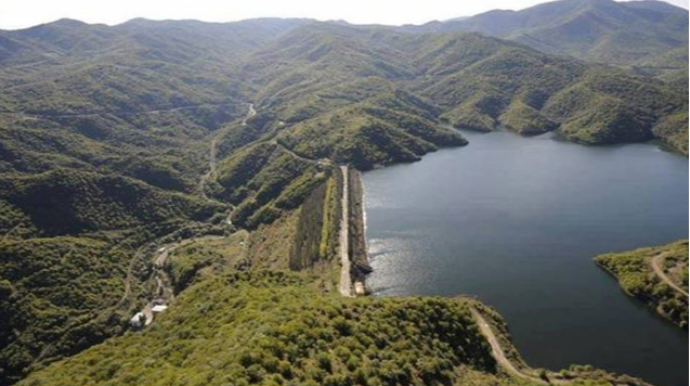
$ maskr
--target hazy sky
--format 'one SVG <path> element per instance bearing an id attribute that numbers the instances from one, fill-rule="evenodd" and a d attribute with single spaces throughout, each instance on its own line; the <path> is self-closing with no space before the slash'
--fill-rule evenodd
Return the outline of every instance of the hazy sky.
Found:
<path id="1" fill-rule="evenodd" d="M 520 9 L 544 2 L 543 0 L 385 0 L 183 0 L 5 0 L 0 0 L 0 29 L 12 29 L 23 28 L 64 18 L 71 18 L 93 23 L 117 24 L 136 17 L 142 17 L 152 19 L 192 19 L 221 22 L 239 20 L 258 17 L 303 17 L 324 20 L 342 19 L 355 24 L 371 23 L 384 24 L 419 24 L 434 20 L 440 20 L 461 16 L 471 15 L 494 9 Z M 667 0 L 671 3 L 688 9 L 688 0 Z"/>

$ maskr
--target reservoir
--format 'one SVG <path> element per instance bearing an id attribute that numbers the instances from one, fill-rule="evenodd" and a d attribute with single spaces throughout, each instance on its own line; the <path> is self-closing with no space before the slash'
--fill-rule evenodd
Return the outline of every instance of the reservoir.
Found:
<path id="1" fill-rule="evenodd" d="M 509 132 L 478 133 L 462 132 L 471 143 L 464 148 L 446 149 L 430 154 L 417 163 L 397 165 L 364 173 L 368 249 L 373 270 L 366 282 L 377 296 L 418 295 L 454 296 L 460 294 L 474 295 L 499 311 L 507 321 L 514 341 L 528 365 L 558 370 L 572 364 L 589 364 L 609 371 L 633 375 L 659 386 L 688 386 L 688 334 L 657 315 L 641 303 L 626 296 L 612 278 L 591 261 L 598 254 L 661 244 L 688 237 L 688 159 L 666 152 L 651 144 L 591 147 L 560 141 L 552 133 L 528 139 Z"/>

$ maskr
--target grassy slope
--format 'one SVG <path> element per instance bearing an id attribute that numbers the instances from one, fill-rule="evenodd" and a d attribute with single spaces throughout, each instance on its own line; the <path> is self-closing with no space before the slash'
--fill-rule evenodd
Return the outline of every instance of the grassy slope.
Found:
<path id="1" fill-rule="evenodd" d="M 299 153 L 311 158 L 330 158 L 340 163 L 350 163 L 359 169 L 369 169 L 373 167 L 399 162 L 407 162 L 419 160 L 421 156 L 442 146 L 461 146 L 467 143 L 458 133 L 442 127 L 433 119 L 427 118 L 404 98 L 408 95 L 400 94 L 386 94 L 343 108 L 334 110 L 314 118 L 296 124 L 278 137 L 279 141 Z"/>
<path id="2" fill-rule="evenodd" d="M 681 327 L 688 329 L 688 301 L 686 297 L 678 293 L 663 282 L 659 278 L 652 270 L 651 259 L 660 254 L 666 254 L 664 269 L 675 283 L 688 290 L 688 242 L 685 240 L 658 247 L 643 248 L 627 252 L 607 254 L 599 256 L 595 259 L 596 263 L 616 277 L 625 292 L 643 301 L 656 309 L 662 315 Z"/>
<path id="3" fill-rule="evenodd" d="M 180 293 L 195 282 L 217 272 L 242 267 L 246 260 L 247 244 L 251 235 L 245 231 L 239 231 L 227 237 L 215 236 L 198 238 L 170 252 L 165 268 L 168 274 L 175 293 Z"/>
<path id="4" fill-rule="evenodd" d="M 670 147 L 673 151 L 687 155 L 688 153 L 688 113 L 687 109 L 663 118 L 654 126 L 653 130 L 656 136 L 663 139 L 664 143 Z"/>
<path id="5" fill-rule="evenodd" d="M 223 385 L 229 382 L 236 385 L 260 384 L 265 385 L 293 384 L 308 385 L 484 385 L 488 383 L 502 385 L 524 385 L 531 384 L 498 374 L 489 348 L 474 323 L 465 300 L 432 298 L 344 299 L 336 295 L 322 295 L 306 276 L 276 272 L 256 272 L 252 274 L 220 275 L 194 286 L 180 296 L 174 306 L 150 329 L 142 333 L 131 333 L 104 343 L 29 377 L 20 385 L 121 385 L 145 383 L 155 385 Z"/>
<path id="6" fill-rule="evenodd" d="M 687 94 L 688 86 L 688 68 L 687 63 L 682 69 L 674 71 L 657 76 L 657 77 L 670 85 L 686 92 Z"/>
<path id="7" fill-rule="evenodd" d="M 271 143 L 262 143 L 243 150 L 225 160 L 220 166 L 220 174 L 217 182 L 223 189 L 219 196 L 238 205 L 232 215 L 232 222 L 251 229 L 263 223 L 270 223 L 286 212 L 299 206 L 311 191 L 326 179 L 330 170 L 325 166 L 296 157 L 278 145 Z"/>
<path id="8" fill-rule="evenodd" d="M 160 188 L 190 192 L 195 188 L 198 175 L 207 164 L 207 136 L 245 113 L 247 107 L 240 105 L 203 105 L 198 107 L 149 113 L 138 113 L 127 107 L 122 108 L 129 112 L 77 117 L 56 117 L 26 118 L 19 115 L 0 115 L 0 172 L 35 173 L 60 168 L 66 168 L 110 173 L 115 172 L 138 179 Z M 67 91 L 56 98 L 67 99 L 79 89 Z M 100 108 L 95 100 L 92 107 Z"/>

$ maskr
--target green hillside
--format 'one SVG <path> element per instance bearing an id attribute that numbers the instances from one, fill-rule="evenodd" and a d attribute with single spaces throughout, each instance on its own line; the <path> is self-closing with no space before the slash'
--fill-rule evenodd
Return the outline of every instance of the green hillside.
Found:
<path id="1" fill-rule="evenodd" d="M 319 149 L 303 149 L 318 156 L 333 152 L 327 142 L 337 143 L 356 127 L 367 128 L 381 115 L 380 104 L 409 115 L 385 114 L 386 121 L 396 125 L 414 117 L 417 128 L 429 123 L 447 122 L 455 127 L 487 131 L 503 127 L 525 134 L 535 134 L 555 130 L 571 140 L 588 144 L 606 144 L 624 142 L 640 142 L 658 138 L 672 144 L 678 142 L 677 137 L 688 136 L 683 122 L 672 123 L 664 118 L 683 112 L 688 100 L 683 92 L 662 82 L 616 69 L 591 65 L 542 53 L 520 45 L 475 34 L 448 33 L 432 34 L 411 34 L 378 27 L 365 28 L 342 25 L 320 25 L 297 28 L 275 43 L 249 57 L 245 70 L 258 88 L 266 87 L 259 100 L 275 118 L 286 125 L 281 134 L 286 138 L 317 132 L 326 120 L 338 120 L 328 124 L 329 136 L 320 135 L 316 145 L 301 144 Z M 435 145 L 458 145 L 462 142 L 441 130 L 433 138 L 421 138 Z M 412 154 L 397 156 L 405 161 L 433 149 L 416 141 L 414 150 L 405 145 Z M 322 47 L 314 54 L 303 54 L 306 44 Z M 352 108 L 365 107 L 354 113 L 341 112 L 343 107 Z M 400 153 L 399 146 L 388 146 L 387 153 Z M 392 141 L 397 144 L 410 143 L 402 137 Z M 265 65 L 267 61 L 281 63 L 277 68 Z M 397 135 L 386 130 L 386 137 Z M 424 133 L 434 133 L 433 129 L 425 129 Z M 664 129 L 654 129 L 661 123 Z M 352 114 L 359 119 L 350 121 Z"/>
<path id="2" fill-rule="evenodd" d="M 279 272 L 256 272 L 251 274 L 218 275 L 190 288 L 179 297 L 172 310 L 162 316 L 156 325 L 142 333 L 133 332 L 96 346 L 77 356 L 55 364 L 23 381 L 19 385 L 122 385 L 144 383 L 155 385 L 396 385 L 530 385 L 539 383 L 509 377 L 499 371 L 489 347 L 475 324 L 469 309 L 473 301 L 461 299 L 417 298 L 372 298 L 348 299 L 320 293 L 306 276 Z M 611 384 L 604 378 L 586 377 L 573 382 L 584 385 Z"/>
<path id="3" fill-rule="evenodd" d="M 414 29 L 419 30 L 446 31 L 456 30 L 474 31 L 515 41 L 549 53 L 572 56 L 586 61 L 616 65 L 644 73 L 657 74 L 686 68 L 688 60 L 688 11 L 662 1 L 646 1 L 618 2 L 611 0 L 561 0 L 541 4 L 518 11 L 495 10 L 460 20 L 452 20 L 445 23 L 432 23 Z"/>
<path id="4" fill-rule="evenodd" d="M 297 157 L 275 143 L 263 143 L 248 148 L 230 157 L 220 165 L 220 174 L 217 182 L 222 188 L 221 197 L 238 205 L 231 216 L 234 222 L 253 229 L 260 223 L 270 223 L 283 213 L 299 206 L 307 195 L 318 185 L 325 180 L 330 172 L 324 165 Z"/>
<path id="5" fill-rule="evenodd" d="M 0 179 L 0 194 L 4 200 L 30 218 L 31 223 L 45 234 L 75 234 L 106 230 L 128 229 L 143 225 L 186 219 L 198 221 L 211 217 L 214 213 L 225 208 L 222 204 L 209 203 L 199 198 L 161 190 L 129 178 L 117 176 L 105 176 L 93 173 L 56 170 L 41 174 L 24 177 L 13 177 Z"/>
<path id="6" fill-rule="evenodd" d="M 684 69 L 672 71 L 658 76 L 657 78 L 664 81 L 671 86 L 683 91 L 687 93 L 688 89 L 688 69 L 686 66 Z"/>
<path id="7" fill-rule="evenodd" d="M 0 378 L 3 384 L 20 379 L 28 365 L 50 362 L 77 352 L 101 341 L 109 336 L 123 331 L 123 326 L 109 309 L 118 303 L 122 296 L 128 258 L 126 248 L 114 249 L 104 240 L 68 237 L 36 238 L 25 241 L 13 241 L 0 245 L 0 254 L 4 257 L 0 263 L 0 292 L 0 314 L 2 321 L 0 325 L 0 356 L 3 366 Z"/>
<path id="8" fill-rule="evenodd" d="M 517 43 L 472 33 L 452 32 L 414 33 L 397 28 L 355 26 L 299 20 L 264 19 L 233 23 L 137 20 L 113 27 L 64 20 L 19 31 L 0 31 L 0 255 L 0 386 L 10 385 L 32 373 L 26 384 L 160 383 L 189 377 L 188 383 L 228 383 L 218 373 L 225 368 L 239 379 L 274 383 L 335 384 L 522 384 L 497 371 L 474 328 L 464 301 L 431 299 L 343 300 L 334 295 L 340 179 L 339 164 L 362 170 L 415 160 L 442 147 L 469 145 L 455 128 L 482 130 L 508 129 L 528 136 L 554 130 L 573 141 L 596 144 L 657 140 L 687 155 L 687 97 L 676 76 L 663 80 L 547 54 Z M 149 330 L 109 340 L 126 332 L 129 318 L 160 293 L 160 285 L 168 285 L 180 300 Z M 288 270 L 306 271 L 297 275 L 232 276 L 239 271 Z M 296 331 L 282 330 L 296 309 L 305 309 Z M 319 322 L 325 336 L 315 339 L 304 327 Z M 282 348 L 251 351 L 252 346 L 263 342 L 271 331 L 267 344 Z M 347 322 L 355 313 L 368 322 L 360 327 Z M 82 355 L 42 369 L 106 340 Z M 286 373 L 284 362 L 288 357 L 300 364 Z M 438 316 L 429 322 L 418 317 L 423 310 Z M 161 250 L 170 252 L 170 261 L 156 262 Z M 101 367 L 102 355 L 113 355 L 117 360 Z M 210 360 L 226 347 L 240 347 Z M 349 356 L 334 346 L 342 344 L 352 352 Z M 349 359 L 365 361 L 348 366 Z"/>
<path id="9" fill-rule="evenodd" d="M 51 362 L 84 349 L 124 330 L 125 322 L 147 276 L 146 263 L 138 250 L 144 243 L 200 221 L 208 221 L 215 213 L 227 210 L 226 206 L 179 193 L 168 192 L 125 177 L 63 170 L 22 177 L 14 175 L 0 177 L 1 207 L 0 226 L 4 235 L 0 245 L 0 281 L 3 293 L 0 330 L 0 360 L 3 364 L 0 374 L 0 384 L 8 384 L 18 379 L 32 367 Z"/>
<path id="10" fill-rule="evenodd" d="M 254 21 L 227 26 L 192 22 L 164 23 L 137 20 L 113 28 L 63 20 L 20 31 L 0 31 L 0 81 L 3 91 L 0 101 L 0 226 L 3 230 L 2 250 L 3 316 L 0 352 L 0 384 L 10 384 L 43 365 L 75 353 L 112 336 L 123 332 L 132 313 L 147 297 L 152 243 L 205 232 L 222 232 L 229 227 L 216 224 L 230 211 L 228 205 L 196 196 L 199 178 L 209 163 L 209 137 L 246 114 L 246 97 L 231 70 L 241 55 L 302 21 Z"/>

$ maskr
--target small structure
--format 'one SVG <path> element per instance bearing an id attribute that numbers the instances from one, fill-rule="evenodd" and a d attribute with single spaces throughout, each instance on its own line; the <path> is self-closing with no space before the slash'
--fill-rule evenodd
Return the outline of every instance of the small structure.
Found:
<path id="1" fill-rule="evenodd" d="M 134 315 L 130 321 L 130 326 L 133 328 L 139 329 L 143 327 L 146 323 L 146 317 L 143 312 L 139 312 Z"/>
<path id="2" fill-rule="evenodd" d="M 363 283 L 364 282 L 358 281 L 354 283 L 354 285 L 355 295 L 359 297 L 360 296 L 365 296 L 366 294 L 365 287 Z"/>
<path id="3" fill-rule="evenodd" d="M 151 311 L 154 313 L 161 313 L 167 310 L 168 306 L 164 304 L 160 304 L 153 306 Z"/>

